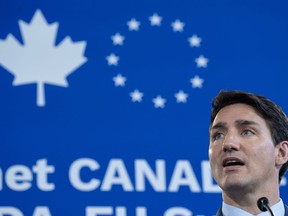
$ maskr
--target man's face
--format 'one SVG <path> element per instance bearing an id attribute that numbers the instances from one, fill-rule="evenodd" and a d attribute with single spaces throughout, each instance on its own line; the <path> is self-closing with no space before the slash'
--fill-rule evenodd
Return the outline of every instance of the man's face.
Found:
<path id="1" fill-rule="evenodd" d="M 271 182 L 275 183 L 275 179 L 278 180 L 278 170 L 276 167 L 275 163 L 277 152 L 274 146 L 269 129 L 266 123 L 255 111 L 250 105 L 240 104 L 232 104 L 221 109 L 216 116 L 210 130 L 210 140 L 209 155 L 212 172 L 215 179 L 223 191 L 241 191 L 243 192 L 254 191 L 262 187 L 262 188 L 271 187 Z"/>

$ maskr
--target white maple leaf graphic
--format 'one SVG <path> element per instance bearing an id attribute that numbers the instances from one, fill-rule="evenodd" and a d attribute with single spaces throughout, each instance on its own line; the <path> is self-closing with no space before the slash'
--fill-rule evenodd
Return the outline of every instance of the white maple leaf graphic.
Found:
<path id="1" fill-rule="evenodd" d="M 40 10 L 37 9 L 29 25 L 23 21 L 19 20 L 20 29 L 23 40 L 23 45 L 19 43 L 12 34 L 9 34 L 5 40 L 0 40 L 0 65 L 14 75 L 13 86 L 37 83 L 37 106 L 45 106 L 45 95 L 44 84 L 50 84 L 64 87 L 68 87 L 67 76 L 73 72 L 88 60 L 83 56 L 86 45 L 86 41 L 77 42 L 73 43 L 70 37 L 65 37 L 56 47 L 55 43 L 58 26 L 57 22 L 50 24 L 48 24 Z"/>

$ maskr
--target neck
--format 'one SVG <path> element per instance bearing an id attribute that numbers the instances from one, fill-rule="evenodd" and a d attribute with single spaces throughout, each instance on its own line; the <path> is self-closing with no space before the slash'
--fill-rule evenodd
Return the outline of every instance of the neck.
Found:
<path id="1" fill-rule="evenodd" d="M 279 193 L 279 186 L 278 175 L 272 175 L 270 178 L 259 180 L 252 181 L 241 184 L 236 184 L 225 187 L 222 188 L 223 192 L 222 193 L 223 201 L 228 204 L 236 207 L 241 209 L 254 215 L 261 213 L 261 210 L 258 208 L 257 203 L 258 199 L 262 197 L 267 197 L 271 206 L 275 204 L 280 200 Z"/>

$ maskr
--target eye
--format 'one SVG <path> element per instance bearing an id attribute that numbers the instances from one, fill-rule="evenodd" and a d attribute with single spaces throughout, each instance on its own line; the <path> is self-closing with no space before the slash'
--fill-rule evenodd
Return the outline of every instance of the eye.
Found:
<path id="1" fill-rule="evenodd" d="M 212 134 L 212 139 L 213 141 L 222 139 L 224 136 L 224 134 L 220 132 L 216 132 Z"/>
<path id="2" fill-rule="evenodd" d="M 253 131 L 250 129 L 245 129 L 244 131 L 243 129 L 242 135 L 247 136 L 251 136 L 255 134 L 254 131 Z"/>

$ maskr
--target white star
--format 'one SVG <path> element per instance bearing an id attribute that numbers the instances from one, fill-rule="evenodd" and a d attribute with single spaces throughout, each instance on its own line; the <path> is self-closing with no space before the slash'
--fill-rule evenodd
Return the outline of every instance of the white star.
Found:
<path id="1" fill-rule="evenodd" d="M 154 13 L 153 15 L 149 17 L 150 23 L 152 26 L 160 26 L 161 25 L 162 17 L 157 14 Z"/>
<path id="2" fill-rule="evenodd" d="M 178 19 L 176 20 L 171 24 L 174 32 L 182 32 L 185 24 Z"/>
<path id="3" fill-rule="evenodd" d="M 111 37 L 112 40 L 114 45 L 123 45 L 124 39 L 125 39 L 124 36 L 120 35 L 122 34 L 117 33 Z"/>
<path id="4" fill-rule="evenodd" d="M 136 89 L 135 91 L 134 89 L 134 91 L 130 93 L 131 98 L 133 102 L 141 102 L 142 101 L 143 93 Z"/>
<path id="5" fill-rule="evenodd" d="M 166 99 L 165 99 L 158 95 L 155 99 L 154 97 L 153 100 L 152 100 L 154 104 L 154 107 L 157 108 L 164 108 L 165 107 Z"/>
<path id="6" fill-rule="evenodd" d="M 192 36 L 188 38 L 188 40 L 190 44 L 191 47 L 199 47 L 202 40 L 201 38 L 196 35 L 192 35 Z"/>
<path id="7" fill-rule="evenodd" d="M 121 87 L 125 86 L 126 78 L 120 74 L 116 75 L 118 76 L 113 77 L 113 79 L 115 86 L 121 86 Z"/>
<path id="8" fill-rule="evenodd" d="M 204 57 L 205 56 L 201 55 L 199 57 L 195 59 L 195 61 L 197 65 L 197 67 L 201 68 L 200 67 L 206 68 L 208 63 L 209 59 Z"/>
<path id="9" fill-rule="evenodd" d="M 178 104 L 179 103 L 186 103 L 187 101 L 188 94 L 187 94 L 181 90 L 179 92 L 175 94 L 175 96 Z"/>
<path id="10" fill-rule="evenodd" d="M 190 81 L 192 83 L 192 87 L 195 88 L 202 88 L 202 87 L 204 80 L 198 76 L 197 75 L 193 77 L 195 78 L 191 78 Z"/>
<path id="11" fill-rule="evenodd" d="M 139 30 L 140 22 L 138 21 L 134 18 L 131 19 L 131 20 L 127 22 L 128 27 L 130 31 L 138 31 Z"/>
<path id="12" fill-rule="evenodd" d="M 118 62 L 120 58 L 113 53 L 110 54 L 110 55 L 106 57 L 106 59 L 108 63 L 108 65 L 116 65 L 114 66 L 118 65 Z"/>

